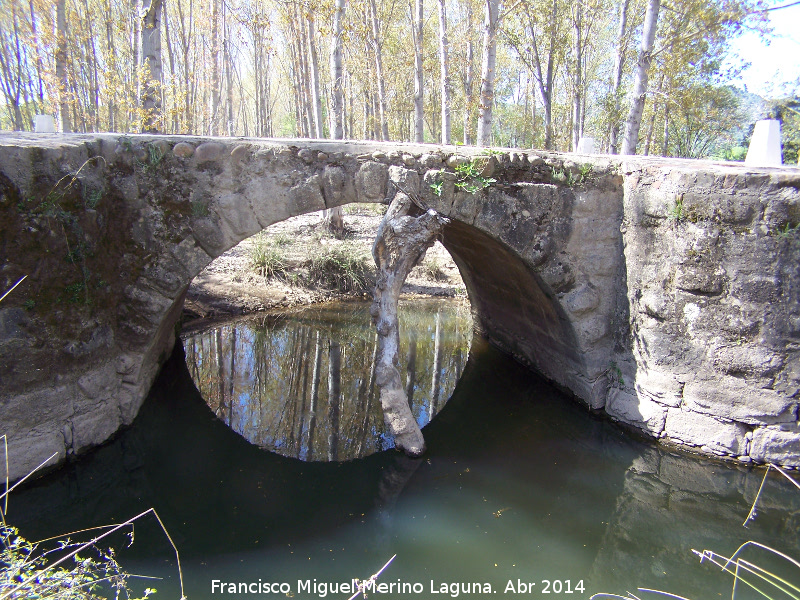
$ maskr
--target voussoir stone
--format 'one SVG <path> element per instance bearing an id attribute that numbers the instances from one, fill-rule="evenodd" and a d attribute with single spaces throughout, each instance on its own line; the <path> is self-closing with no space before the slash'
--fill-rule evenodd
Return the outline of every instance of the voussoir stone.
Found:
<path id="1" fill-rule="evenodd" d="M 445 162 L 448 167 L 453 168 L 467 164 L 470 162 L 470 159 L 466 156 L 454 154 L 448 157 Z"/>
<path id="2" fill-rule="evenodd" d="M 235 148 L 231 151 L 231 158 L 237 161 L 240 161 L 248 157 L 250 153 L 250 147 L 246 144 L 235 146 Z"/>
<path id="3" fill-rule="evenodd" d="M 442 163 L 442 158 L 440 154 L 436 153 L 426 153 L 421 156 L 419 161 L 421 165 L 424 169 L 431 169 L 440 167 Z"/>
<path id="4" fill-rule="evenodd" d="M 180 158 L 189 158 L 194 154 L 195 150 L 193 146 L 187 143 L 183 142 L 178 142 L 173 148 L 173 154 Z"/>
<path id="5" fill-rule="evenodd" d="M 224 153 L 225 146 L 222 144 L 214 142 L 207 142 L 202 144 L 201 144 L 195 149 L 194 156 L 197 163 L 201 163 L 215 161 Z"/>
<path id="6" fill-rule="evenodd" d="M 369 161 L 362 164 L 357 173 L 355 179 L 355 184 L 357 196 L 359 202 L 382 202 L 386 197 L 388 177 L 388 166 L 382 163 Z"/>

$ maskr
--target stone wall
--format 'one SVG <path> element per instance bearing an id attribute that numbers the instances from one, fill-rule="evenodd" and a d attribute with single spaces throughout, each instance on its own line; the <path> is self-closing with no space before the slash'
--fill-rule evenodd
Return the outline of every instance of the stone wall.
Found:
<path id="1" fill-rule="evenodd" d="M 631 422 L 655 436 L 717 454 L 739 457 L 743 460 L 797 465 L 800 461 L 800 431 L 797 425 L 798 391 L 800 376 L 800 220 L 800 173 L 750 172 L 737 167 L 683 161 L 666 164 L 625 163 L 625 217 L 622 228 L 625 253 L 631 346 L 617 356 L 618 377 L 608 396 L 606 410 L 612 417 Z"/>
<path id="2" fill-rule="evenodd" d="M 23 475 L 54 452 L 60 459 L 102 442 L 133 420 L 161 364 L 170 353 L 187 285 L 212 259 L 252 234 L 291 216 L 353 202 L 387 202 L 398 188 L 415 193 L 452 220 L 443 237 L 467 285 L 477 327 L 492 341 L 589 405 L 650 435 L 732 457 L 800 466 L 800 433 L 797 428 L 799 300 L 798 173 L 683 161 L 630 160 L 516 151 L 486 154 L 475 148 L 297 140 L 252 140 L 103 135 L 81 136 L 0 134 L 0 284 L 4 291 L 24 274 L 29 277 L 0 307 L 0 422 L 10 441 L 13 478 Z M 489 187 L 477 186 L 456 169 L 474 160 Z"/>

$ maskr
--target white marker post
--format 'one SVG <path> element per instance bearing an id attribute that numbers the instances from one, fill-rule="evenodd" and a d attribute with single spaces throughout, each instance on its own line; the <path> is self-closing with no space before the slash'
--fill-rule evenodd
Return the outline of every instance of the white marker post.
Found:
<path id="1" fill-rule="evenodd" d="M 50 115 L 38 114 L 34 116 L 34 132 L 39 133 L 56 133 L 54 118 Z"/>
<path id="2" fill-rule="evenodd" d="M 591 137 L 581 137 L 579 140 L 576 151 L 576 153 L 583 154 L 595 154 L 595 139 Z"/>
<path id="3" fill-rule="evenodd" d="M 780 121 L 771 119 L 757 121 L 755 127 L 748 150 L 745 161 L 745 165 L 751 167 L 769 167 L 782 165 Z"/>

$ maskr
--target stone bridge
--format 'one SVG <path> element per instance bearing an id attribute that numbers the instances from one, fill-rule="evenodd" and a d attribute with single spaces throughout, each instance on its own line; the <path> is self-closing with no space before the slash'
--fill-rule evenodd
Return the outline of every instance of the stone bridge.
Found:
<path id="1" fill-rule="evenodd" d="M 628 157 L 588 156 L 526 151 L 484 152 L 480 149 L 387 143 L 101 135 L 0 134 L 0 292 L 28 276 L 0 305 L 0 425 L 8 437 L 12 478 L 18 478 L 55 452 L 61 460 L 105 441 L 134 418 L 173 343 L 188 283 L 216 256 L 272 224 L 292 216 L 354 202 L 385 203 L 398 188 L 417 193 L 425 203 L 451 218 L 442 238 L 465 280 L 477 327 L 488 339 L 588 405 L 640 433 L 701 452 L 742 460 L 800 466 L 800 429 L 797 422 L 800 354 L 800 169 L 749 169 L 733 164 Z M 473 161 L 488 187 L 469 193 L 468 185 L 482 182 L 457 172 L 455 166 Z"/>

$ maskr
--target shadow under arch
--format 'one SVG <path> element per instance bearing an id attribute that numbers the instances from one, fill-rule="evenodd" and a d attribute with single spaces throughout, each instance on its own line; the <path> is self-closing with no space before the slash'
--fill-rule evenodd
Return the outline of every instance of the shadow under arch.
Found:
<path id="1" fill-rule="evenodd" d="M 476 330 L 490 341 L 526 365 L 559 384 L 563 384 L 562 374 L 569 369 L 580 371 L 581 360 L 575 333 L 566 314 L 542 280 L 513 250 L 475 227 L 453 219 L 444 229 L 442 242 L 457 264 L 465 284 L 472 307 Z"/>

